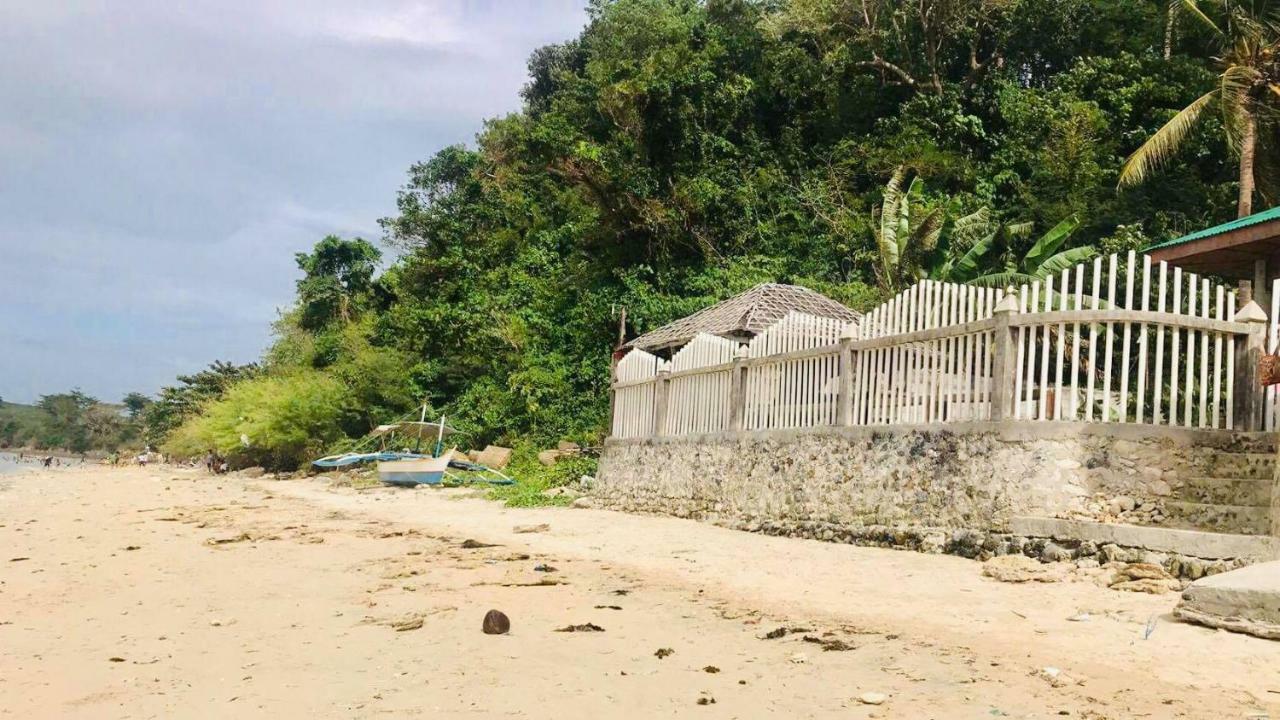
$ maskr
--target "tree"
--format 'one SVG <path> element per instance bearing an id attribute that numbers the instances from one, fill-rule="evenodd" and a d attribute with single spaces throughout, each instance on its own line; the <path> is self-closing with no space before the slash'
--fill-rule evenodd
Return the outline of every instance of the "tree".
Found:
<path id="1" fill-rule="evenodd" d="M 141 415 L 145 439 L 153 445 L 158 445 L 186 418 L 198 412 L 203 405 L 219 398 L 236 382 L 256 376 L 261 371 L 257 364 L 238 365 L 225 361 L 214 361 L 206 369 L 194 374 L 177 376 L 177 384 L 161 388 L 158 399 L 147 406 Z"/>
<path id="2" fill-rule="evenodd" d="M 318 242 L 310 254 L 299 253 L 295 256 L 298 267 L 304 272 L 304 277 L 297 282 L 297 294 L 302 313 L 301 325 L 308 330 L 318 330 L 335 321 L 348 322 L 364 308 L 373 291 L 373 277 L 381 257 L 380 251 L 364 239 L 345 240 L 331 234 Z"/>
<path id="3" fill-rule="evenodd" d="M 1127 159 L 1120 174 L 1120 186 L 1129 186 L 1141 183 L 1177 151 L 1191 130 L 1209 109 L 1214 109 L 1219 116 L 1229 144 L 1238 155 L 1238 185 L 1237 218 L 1252 214 L 1253 198 L 1257 184 L 1257 154 L 1260 136 L 1270 140 L 1265 147 L 1270 152 L 1275 151 L 1274 134 L 1280 127 L 1275 118 L 1280 105 L 1280 26 L 1275 18 L 1276 4 L 1265 0 L 1207 0 L 1218 20 L 1211 19 L 1195 0 L 1174 0 L 1170 10 L 1179 9 L 1195 18 L 1212 33 L 1221 53 L 1215 60 L 1220 70 L 1217 85 L 1177 113 Z"/>
<path id="4" fill-rule="evenodd" d="M 139 392 L 130 392 L 123 398 L 122 403 L 127 409 L 131 420 L 137 420 L 139 417 L 152 402 L 151 398 Z"/>

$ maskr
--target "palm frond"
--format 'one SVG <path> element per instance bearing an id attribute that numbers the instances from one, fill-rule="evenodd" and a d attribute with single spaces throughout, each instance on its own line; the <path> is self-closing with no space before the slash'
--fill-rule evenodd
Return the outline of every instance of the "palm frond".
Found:
<path id="1" fill-rule="evenodd" d="M 1169 10 L 1176 13 L 1180 11 L 1185 11 L 1186 13 L 1199 20 L 1209 28 L 1221 35 L 1223 31 L 1201 10 L 1196 0 L 1171 0 Z"/>
<path id="2" fill-rule="evenodd" d="M 1038 239 L 1032 248 L 1025 255 L 1022 264 L 1022 271 L 1028 274 L 1036 275 L 1042 265 L 1065 241 L 1079 226 L 1079 219 L 1073 215 L 1064 219 Z"/>
<path id="3" fill-rule="evenodd" d="M 1207 106 L 1214 100 L 1219 90 L 1215 89 L 1202 96 L 1179 112 L 1153 135 L 1127 159 L 1121 171 L 1118 184 L 1122 187 L 1139 184 L 1174 153 Z"/>

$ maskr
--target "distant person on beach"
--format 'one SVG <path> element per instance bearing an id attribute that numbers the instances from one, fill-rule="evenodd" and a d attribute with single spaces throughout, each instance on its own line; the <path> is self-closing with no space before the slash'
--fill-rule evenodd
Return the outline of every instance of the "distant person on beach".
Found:
<path id="1" fill-rule="evenodd" d="M 53 456 L 45 456 L 42 461 L 44 467 L 47 468 L 51 467 L 54 460 Z"/>

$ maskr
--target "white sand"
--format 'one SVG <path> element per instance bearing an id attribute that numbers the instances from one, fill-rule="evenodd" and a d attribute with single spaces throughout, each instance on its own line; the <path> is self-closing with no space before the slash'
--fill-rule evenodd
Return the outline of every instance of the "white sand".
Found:
<path id="1" fill-rule="evenodd" d="M 332 490 L 321 483 L 213 478 L 187 471 L 92 468 L 16 475 L 0 493 L 0 718 L 166 718 L 255 717 L 734 718 L 1128 718 L 1280 716 L 1280 644 L 1178 623 L 1168 615 L 1178 597 L 1124 594 L 1082 581 L 1021 586 L 984 579 L 976 561 L 751 535 L 687 521 L 570 509 L 510 510 L 451 491 Z M 514 626 L 509 636 L 484 636 L 480 620 L 490 607 L 506 611 Z M 802 636 L 846 641 L 854 650 L 826 652 Z M 555 627 L 590 622 L 605 633 L 557 633 Z M 811 628 L 778 640 L 759 639 L 778 626 Z M 423 626 L 402 633 L 383 623 L 417 617 Z M 548 533 L 513 534 L 512 526 L 546 522 Z M 465 537 L 501 545 L 472 551 L 458 547 Z M 888 696 L 882 706 L 864 705 L 857 697 L 870 692 Z M 1082 610 L 1092 614 L 1089 623 L 1066 620 Z M 554 574 L 533 571 L 540 562 L 559 568 Z M 567 584 L 530 587 L 545 577 Z M 660 647 L 676 651 L 662 660 L 653 655 Z"/>

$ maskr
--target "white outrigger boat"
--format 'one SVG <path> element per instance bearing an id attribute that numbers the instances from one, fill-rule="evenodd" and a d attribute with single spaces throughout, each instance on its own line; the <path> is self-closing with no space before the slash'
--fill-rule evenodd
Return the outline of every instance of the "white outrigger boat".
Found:
<path id="1" fill-rule="evenodd" d="M 446 425 L 443 415 L 439 422 L 425 422 L 426 406 L 423 404 L 419 420 L 380 425 L 369 434 L 365 441 L 377 439 L 380 445 L 378 452 L 352 452 L 322 458 L 312 462 L 315 467 L 334 468 L 375 461 L 379 478 L 384 484 L 400 486 L 435 485 L 448 483 L 459 484 L 482 482 L 493 484 L 511 484 L 515 481 L 496 469 L 456 457 L 453 449 L 443 451 L 444 438 L 458 431 Z M 414 450 L 393 451 L 387 447 L 394 447 L 396 436 L 414 439 Z M 420 452 L 422 441 L 434 439 L 434 446 L 430 455 Z"/>

